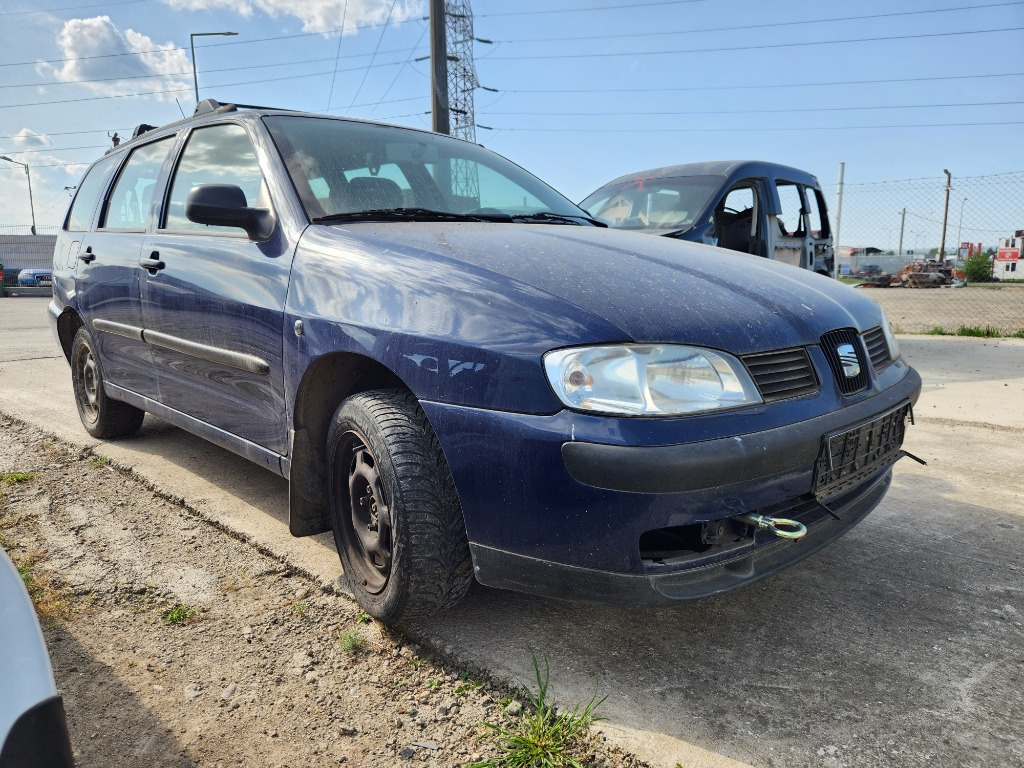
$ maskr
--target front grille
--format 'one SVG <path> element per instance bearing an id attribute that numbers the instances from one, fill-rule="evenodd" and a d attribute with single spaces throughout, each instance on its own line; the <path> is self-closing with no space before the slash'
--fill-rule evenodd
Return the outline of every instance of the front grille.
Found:
<path id="1" fill-rule="evenodd" d="M 764 401 L 771 402 L 817 392 L 818 384 L 806 350 L 802 348 L 791 349 L 745 356 L 741 359 L 747 367 Z"/>
<path id="2" fill-rule="evenodd" d="M 832 331 L 823 335 L 820 340 L 821 348 L 843 394 L 850 395 L 864 390 L 868 384 L 867 364 L 859 334 L 851 328 Z"/>
<path id="3" fill-rule="evenodd" d="M 883 329 L 879 327 L 867 331 L 863 336 L 864 343 L 873 368 L 877 371 L 880 370 L 892 362 L 888 346 Z"/>

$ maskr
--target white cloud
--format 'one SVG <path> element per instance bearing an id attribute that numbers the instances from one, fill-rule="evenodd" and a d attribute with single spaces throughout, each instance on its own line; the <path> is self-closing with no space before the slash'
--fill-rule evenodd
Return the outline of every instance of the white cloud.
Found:
<path id="1" fill-rule="evenodd" d="M 38 133 L 26 127 L 21 129 L 13 138 L 14 144 L 23 149 L 34 149 L 53 145 L 52 141 L 47 135 Z"/>
<path id="2" fill-rule="evenodd" d="M 392 4 L 391 0 L 164 0 L 170 7 L 180 10 L 193 10 L 228 9 L 247 18 L 257 11 L 273 17 L 285 15 L 293 16 L 301 21 L 305 32 L 323 32 L 340 29 L 344 17 L 346 30 L 352 30 L 356 27 L 386 22 Z M 391 22 L 398 22 L 423 15 L 423 0 L 396 0 L 391 17 Z"/>
<path id="3" fill-rule="evenodd" d="M 65 82 L 91 80 L 100 82 L 83 83 L 83 87 L 99 95 L 111 95 L 176 89 L 190 90 L 190 80 L 187 75 L 192 69 L 185 52 L 173 43 L 157 43 L 149 37 L 131 29 L 119 30 L 107 15 L 85 19 L 73 19 L 66 22 L 57 38 L 57 43 L 66 61 L 59 67 L 41 62 L 37 68 L 41 75 Z M 173 99 L 174 93 L 166 93 L 157 98 Z"/>

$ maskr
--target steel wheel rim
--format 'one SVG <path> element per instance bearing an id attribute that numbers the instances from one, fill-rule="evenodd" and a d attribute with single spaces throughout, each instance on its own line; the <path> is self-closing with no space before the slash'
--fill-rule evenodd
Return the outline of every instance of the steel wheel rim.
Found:
<path id="1" fill-rule="evenodd" d="M 345 486 L 338 488 L 338 495 L 342 508 L 338 517 L 341 537 L 347 549 L 349 564 L 353 571 L 353 578 L 368 592 L 376 594 L 384 590 L 390 577 L 393 557 L 393 528 L 389 501 L 377 468 L 377 459 L 361 435 L 353 431 L 343 434 L 337 455 L 335 476 L 340 486 L 344 477 Z"/>
<path id="2" fill-rule="evenodd" d="M 81 395 L 79 399 L 83 412 L 90 421 L 96 422 L 99 412 L 99 375 L 97 363 L 91 349 L 87 348 L 80 358 L 80 371 Z"/>

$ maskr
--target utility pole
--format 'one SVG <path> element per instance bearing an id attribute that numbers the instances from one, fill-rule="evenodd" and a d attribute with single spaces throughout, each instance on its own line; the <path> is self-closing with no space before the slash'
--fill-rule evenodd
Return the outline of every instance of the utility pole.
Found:
<path id="1" fill-rule="evenodd" d="M 843 190 L 845 166 L 845 162 L 840 162 L 838 172 L 838 180 L 836 198 L 836 207 L 834 237 L 833 241 L 834 247 L 834 253 L 833 278 L 837 278 L 839 273 L 840 228 L 842 215 L 842 206 Z"/>
<path id="2" fill-rule="evenodd" d="M 903 252 L 903 248 L 904 230 L 905 224 L 906 208 L 904 207 L 901 212 L 901 218 L 898 255 L 902 256 Z"/>
<path id="3" fill-rule="evenodd" d="M 432 130 L 439 133 L 450 134 L 450 129 L 446 29 L 445 0 L 430 0 L 431 67 L 432 113 Z"/>
<path id="4" fill-rule="evenodd" d="M 948 214 L 948 209 L 951 186 L 951 173 L 946 169 L 942 169 L 946 176 L 945 199 L 941 241 L 939 257 L 940 261 L 945 262 L 945 251 L 946 233 Z"/>

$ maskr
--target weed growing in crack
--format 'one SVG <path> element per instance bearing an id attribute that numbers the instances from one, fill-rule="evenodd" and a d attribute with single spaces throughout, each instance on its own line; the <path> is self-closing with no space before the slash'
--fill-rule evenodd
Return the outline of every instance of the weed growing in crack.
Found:
<path id="1" fill-rule="evenodd" d="M 171 626 L 175 626 L 184 624 L 197 615 L 198 611 L 197 609 L 178 602 L 177 604 L 164 611 L 161 615 L 162 620 L 167 624 Z"/>
<path id="2" fill-rule="evenodd" d="M 601 719 L 594 714 L 605 698 L 594 697 L 582 708 L 577 706 L 570 710 L 558 709 L 550 695 L 550 667 L 547 658 L 543 674 L 534 655 L 533 660 L 537 685 L 536 694 L 524 686 L 523 692 L 527 703 L 518 714 L 509 714 L 507 707 L 503 712 L 505 722 L 498 724 L 485 722 L 484 726 L 491 730 L 499 756 L 472 764 L 469 768 L 581 768 L 590 751 L 588 741 L 590 724 Z"/>
<path id="3" fill-rule="evenodd" d="M 101 468 L 109 465 L 110 461 L 107 457 L 98 455 L 93 455 L 89 457 L 89 464 L 94 468 Z"/>
<path id="4" fill-rule="evenodd" d="M 341 632 L 338 640 L 339 648 L 346 654 L 350 656 L 355 656 L 362 652 L 366 647 L 367 643 L 366 639 L 360 634 L 358 628 Z"/>

